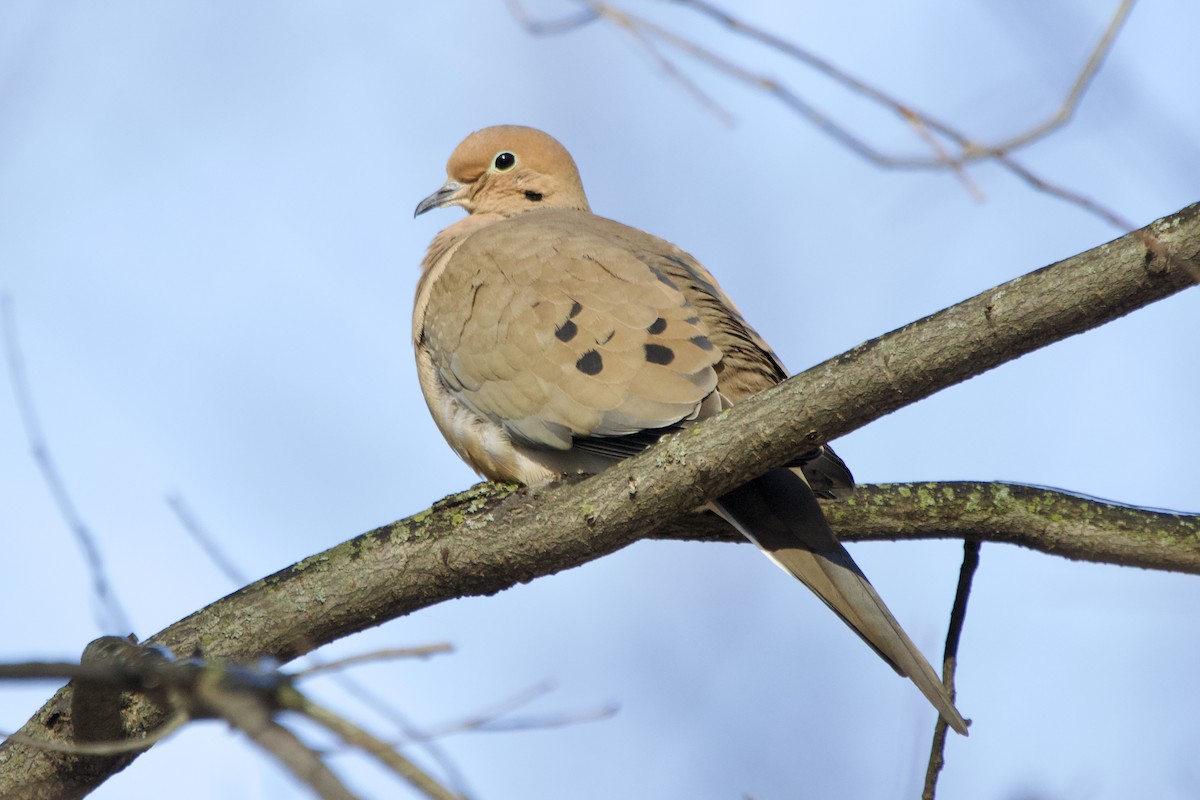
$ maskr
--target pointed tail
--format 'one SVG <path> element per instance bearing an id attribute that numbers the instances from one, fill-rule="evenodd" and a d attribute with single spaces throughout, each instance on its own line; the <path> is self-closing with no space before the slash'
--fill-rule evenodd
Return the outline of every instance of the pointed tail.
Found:
<path id="1" fill-rule="evenodd" d="M 909 638 L 830 528 L 811 489 L 802 477 L 789 469 L 775 469 L 713 502 L 716 511 L 769 556 L 778 565 L 805 584 L 902 676 L 908 676 L 954 730 L 967 736 L 967 725 L 936 672 Z"/>

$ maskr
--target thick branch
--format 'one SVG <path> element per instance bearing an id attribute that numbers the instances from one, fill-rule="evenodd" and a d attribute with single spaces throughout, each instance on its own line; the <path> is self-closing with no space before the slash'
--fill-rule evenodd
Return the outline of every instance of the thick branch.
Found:
<path id="1" fill-rule="evenodd" d="M 241 661 L 267 654 L 287 659 L 336 639 L 433 603 L 460 596 L 486 594 L 597 558 L 653 533 L 663 523 L 811 447 L 848 432 L 901 407 L 1046 344 L 1099 325 L 1189 286 L 1200 269 L 1200 206 L 1192 206 L 1143 230 L 1010 282 L 834 358 L 598 476 L 547 489 L 532 497 L 490 485 L 446 500 L 426 512 L 359 537 L 262 580 L 186 618 L 151 639 L 185 655 L 197 648 L 207 656 Z M 116 765 L 26 748 L 10 742 L 0 747 L 0 797 L 80 797 L 133 758 Z M 57 693 L 22 730 L 25 735 L 63 740 L 73 737 L 68 688 Z M 162 712 L 147 703 L 132 702 L 124 714 L 127 735 L 139 735 L 162 721 Z M 936 519 L 933 511 L 948 499 L 920 512 Z M 1195 530 L 1181 538 L 1196 547 Z M 1144 563 L 1125 555 L 1117 563 Z M 1038 538 L 1026 528 L 1027 545 Z"/>

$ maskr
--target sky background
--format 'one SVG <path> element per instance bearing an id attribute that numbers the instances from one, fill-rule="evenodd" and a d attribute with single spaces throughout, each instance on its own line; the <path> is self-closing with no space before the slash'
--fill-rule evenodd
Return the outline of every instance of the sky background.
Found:
<path id="1" fill-rule="evenodd" d="M 977 202 L 949 173 L 884 171 L 865 163 L 767 97 L 693 62 L 679 62 L 734 119 L 728 125 L 679 87 L 618 30 L 601 22 L 552 39 L 528 36 L 500 2 L 4 1 L 0 21 L 0 288 L 10 296 L 31 390 L 55 461 L 104 554 L 111 582 L 143 638 L 235 588 L 186 535 L 164 499 L 178 494 L 244 573 L 257 578 L 359 533 L 419 511 L 476 479 L 441 440 L 419 394 L 409 346 L 412 293 L 426 243 L 460 211 L 412 217 L 413 206 L 443 182 L 446 157 L 469 131 L 501 122 L 549 130 L 574 153 L 595 211 L 675 241 L 703 261 L 794 372 L 999 283 L 1112 239 L 1122 231 L 984 164 L 969 171 L 986 198 Z M 449 640 L 456 654 L 354 671 L 422 727 L 451 725 L 550 681 L 555 688 L 518 712 L 522 720 L 620 707 L 611 719 L 566 727 L 446 736 L 439 743 L 477 798 L 916 798 L 935 716 L 927 703 L 807 593 L 748 546 L 653 542 L 495 596 L 433 607 L 328 648 L 327 657 Z M 1197 577 L 1075 563 L 999 545 L 984 547 L 960 654 L 959 706 L 974 722 L 970 738 L 949 741 L 942 796 L 1003 800 L 1200 797 Z M 1200 292 L 1191 291 L 997 369 L 861 429 L 836 444 L 860 481 L 1008 480 L 1053 486 L 1139 505 L 1197 511 Z M 844 3 L 738 3 L 739 13 L 986 141 L 1005 139 L 1054 111 L 1117 3 L 1067 0 L 1040 3 L 854 0 Z M 1188 0 L 1140 3 L 1070 126 L 1019 155 L 1039 175 L 1103 202 L 1139 226 L 1200 199 L 1199 5 Z M 85 563 L 33 463 L 10 386 L 0 391 L 0 660 L 76 657 L 100 629 Z M 219 723 L 203 723 L 175 735 L 96 791 L 94 798 L 271 798 L 305 795 L 290 778 Z M 851 544 L 854 555 L 914 639 L 937 661 L 956 581 L 960 543 Z M 889 152 L 924 154 L 912 130 L 805 70 L 667 3 L 628 5 L 783 83 Z M 16 730 L 52 689 L 0 686 L 0 729 Z M 397 783 L 351 755 L 334 760 L 364 797 L 405 797 Z M 386 723 L 328 683 L 312 682 L 316 695 L 389 736 Z M 545 0 L 531 9 L 558 15 L 576 6 Z"/>

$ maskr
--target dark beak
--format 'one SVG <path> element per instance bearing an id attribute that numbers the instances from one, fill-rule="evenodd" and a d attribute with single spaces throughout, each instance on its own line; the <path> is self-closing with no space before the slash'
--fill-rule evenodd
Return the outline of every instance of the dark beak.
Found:
<path id="1" fill-rule="evenodd" d="M 454 203 L 463 186 L 455 181 L 449 181 L 444 185 L 419 203 L 414 212 L 414 218 L 430 210 Z"/>

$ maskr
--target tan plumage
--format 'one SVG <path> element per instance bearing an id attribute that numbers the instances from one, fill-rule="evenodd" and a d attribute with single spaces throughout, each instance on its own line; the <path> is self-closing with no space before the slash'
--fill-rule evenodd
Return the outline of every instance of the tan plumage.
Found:
<path id="1" fill-rule="evenodd" d="M 701 264 L 667 241 L 591 213 L 574 161 L 558 142 L 542 132 L 518 126 L 499 126 L 476 132 L 461 143 L 448 161 L 446 185 L 418 205 L 416 213 L 453 204 L 470 213 L 435 237 L 424 259 L 416 296 L 413 333 L 420 384 L 437 426 L 457 453 L 489 479 L 538 484 L 567 473 L 596 472 L 652 443 L 665 432 L 710 415 L 787 377 L 782 365 Z M 966 725 L 936 674 L 898 624 L 828 526 L 814 496 L 840 497 L 853 490 L 853 478 L 839 458 L 825 446 L 714 501 L 713 508 L 816 594 L 902 675 L 908 675 L 956 731 L 966 734 Z"/>

